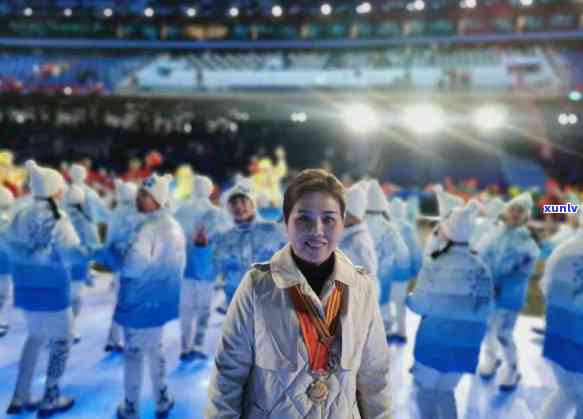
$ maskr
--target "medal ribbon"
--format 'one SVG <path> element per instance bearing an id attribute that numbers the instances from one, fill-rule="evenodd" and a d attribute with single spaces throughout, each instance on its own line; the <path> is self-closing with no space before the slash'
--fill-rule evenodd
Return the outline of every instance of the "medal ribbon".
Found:
<path id="1" fill-rule="evenodd" d="M 325 318 L 322 319 L 318 311 L 309 298 L 302 293 L 299 285 L 287 289 L 292 300 L 299 322 L 304 342 L 307 348 L 311 370 L 320 373 L 327 373 L 330 369 L 329 361 L 330 355 L 330 349 L 335 337 L 338 323 L 338 317 L 341 306 L 344 289 L 344 284 L 335 280 L 335 287 L 327 302 L 325 309 Z"/>

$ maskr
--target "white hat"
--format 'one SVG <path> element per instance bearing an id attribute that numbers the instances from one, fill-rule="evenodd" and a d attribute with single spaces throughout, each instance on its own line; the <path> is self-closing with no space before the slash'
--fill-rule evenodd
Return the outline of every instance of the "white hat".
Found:
<path id="1" fill-rule="evenodd" d="M 504 209 L 504 203 L 502 199 L 498 197 L 494 197 L 487 202 L 483 206 L 484 212 L 486 217 L 490 219 L 495 219 L 501 214 Z"/>
<path id="2" fill-rule="evenodd" d="M 68 188 L 65 194 L 64 198 L 65 202 L 69 205 L 79 205 L 83 203 L 85 199 L 85 193 L 83 189 L 77 185 L 73 185 Z"/>
<path id="3" fill-rule="evenodd" d="M 367 210 L 374 211 L 381 211 L 389 214 L 389 209 L 387 201 L 384 193 L 378 181 L 376 180 L 371 180 L 368 185 L 368 192 L 367 196 L 368 198 Z"/>
<path id="4" fill-rule="evenodd" d="M 65 188 L 65 182 L 63 176 L 57 171 L 53 169 L 38 166 L 34 160 L 28 160 L 25 164 L 29 174 L 31 191 L 33 195 L 40 198 L 49 198 Z"/>
<path id="5" fill-rule="evenodd" d="M 251 200 L 255 205 L 255 196 L 252 190 L 251 180 L 242 176 L 236 177 L 237 181 L 234 186 L 227 190 L 224 194 L 224 202 L 228 204 L 232 197 L 239 195 L 245 196 Z"/>
<path id="6" fill-rule="evenodd" d="M 504 205 L 504 211 L 512 206 L 519 206 L 530 215 L 534 206 L 534 202 L 530 193 L 529 192 L 525 192 L 515 197 Z"/>
<path id="7" fill-rule="evenodd" d="M 193 197 L 206 199 L 209 198 L 213 190 L 213 184 L 210 178 L 200 175 L 195 175 L 193 180 L 192 193 Z"/>
<path id="8" fill-rule="evenodd" d="M 475 218 L 480 210 L 480 203 L 476 200 L 471 200 L 466 206 L 454 208 L 451 213 L 442 225 L 443 233 L 452 241 L 458 243 L 466 243 L 470 240 L 474 226 Z"/>
<path id="9" fill-rule="evenodd" d="M 5 187 L 0 185 L 0 208 L 8 208 L 12 206 L 14 202 L 14 197 L 12 193 L 9 189 Z"/>
<path id="10" fill-rule="evenodd" d="M 166 207 L 169 201 L 170 193 L 170 184 L 173 178 L 172 175 L 168 174 L 161 176 L 154 173 L 149 177 L 142 182 L 141 188 L 147 191 L 161 207 Z"/>
<path id="11" fill-rule="evenodd" d="M 360 185 L 354 185 L 347 190 L 346 198 L 346 212 L 349 213 L 358 219 L 363 221 L 367 206 L 367 193 Z"/>
<path id="12" fill-rule="evenodd" d="M 137 191 L 138 189 L 136 184 L 132 182 L 125 182 L 119 178 L 114 181 L 115 185 L 115 189 L 116 197 L 117 202 L 135 202 L 137 195 Z"/>
<path id="13" fill-rule="evenodd" d="M 406 214 L 406 204 L 401 198 L 397 197 L 391 200 L 388 205 L 389 205 L 390 213 L 391 217 L 395 218 L 396 219 L 401 219 L 405 218 Z"/>
<path id="14" fill-rule="evenodd" d="M 445 191 L 441 185 L 435 185 L 435 192 L 437 197 L 438 205 L 439 216 L 444 217 L 448 215 L 454 208 L 464 205 L 464 200 L 460 197 L 451 194 Z"/>
<path id="15" fill-rule="evenodd" d="M 79 164 L 74 164 L 70 167 L 69 174 L 72 180 L 72 183 L 77 184 L 84 183 L 86 179 L 87 175 L 87 171 L 85 167 Z"/>

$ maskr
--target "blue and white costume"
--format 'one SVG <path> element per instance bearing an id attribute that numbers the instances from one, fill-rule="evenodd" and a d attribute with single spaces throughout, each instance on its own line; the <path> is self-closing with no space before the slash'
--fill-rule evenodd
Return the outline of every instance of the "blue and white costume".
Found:
<path id="1" fill-rule="evenodd" d="M 35 199 L 33 204 L 22 209 L 14 215 L 8 231 L 5 244 L 9 254 L 14 284 L 14 297 L 16 306 L 23 309 L 28 327 L 29 334 L 22 353 L 16 386 L 11 405 L 8 409 L 16 412 L 30 401 L 30 394 L 34 368 L 45 339 L 50 339 L 51 347 L 45 393 L 40 409 L 43 414 L 71 408 L 73 403 L 71 399 L 60 396 L 59 382 L 64 372 L 69 352 L 72 319 L 70 287 L 71 283 L 70 270 L 72 265 L 88 257 L 91 249 L 83 248 L 75 229 L 67 215 L 58 208 L 56 203 L 59 196 L 66 188 L 62 177 L 57 171 L 37 166 L 35 162 L 27 161 L 27 168 L 29 172 L 31 188 Z"/>
<path id="2" fill-rule="evenodd" d="M 244 275 L 253 264 L 268 261 L 274 253 L 283 247 L 287 242 L 280 226 L 276 223 L 260 221 L 256 217 L 249 222 L 240 223 L 236 224 L 226 232 L 218 235 L 212 246 L 213 262 L 213 275 L 223 282 L 227 306 L 229 305 Z M 224 202 L 229 202 L 230 198 L 240 194 L 254 201 L 254 197 L 248 184 L 241 181 L 226 192 Z"/>
<path id="3" fill-rule="evenodd" d="M 105 247 L 116 249 L 116 252 L 120 253 L 129 246 L 128 240 L 132 237 L 132 234 L 136 229 L 144 220 L 143 214 L 139 213 L 136 207 L 137 185 L 117 179 L 115 183 L 116 206 L 111 212 L 111 218 L 108 225 L 105 243 Z M 106 351 L 121 351 L 121 328 L 119 324 L 114 321 L 112 314 L 112 318 Z M 112 289 L 117 299 L 119 291 L 119 266 L 117 270 L 113 270 Z"/>
<path id="4" fill-rule="evenodd" d="M 473 225 L 475 213 L 471 203 L 467 207 L 455 209 L 444 225 L 444 234 L 447 238 L 442 251 L 432 257 L 427 257 L 419 274 L 416 287 L 406 301 L 410 309 L 423 317 L 417 333 L 414 352 L 415 362 L 413 371 L 417 388 L 417 400 L 422 419 L 447 418 L 457 418 L 454 390 L 464 373 L 474 373 L 478 364 L 481 343 L 486 333 L 488 318 L 493 308 L 493 282 L 488 268 L 470 249 L 468 243 Z"/>
<path id="5" fill-rule="evenodd" d="M 367 203 L 367 193 L 364 189 L 363 184 L 357 184 L 348 189 L 347 194 L 347 200 L 346 213 L 355 217 L 359 222 L 353 225 L 345 227 L 339 248 L 351 261 L 354 265 L 366 269 L 368 276 L 375 283 L 375 287 L 378 297 L 380 294 L 380 288 L 378 276 L 378 259 L 374 244 L 373 238 L 364 219 Z"/>
<path id="6" fill-rule="evenodd" d="M 476 249 L 491 271 L 494 280 L 496 299 L 496 309 L 491 318 L 480 364 L 480 373 L 483 378 L 491 378 L 500 364 L 497 352 L 501 350 L 505 364 L 500 381 L 500 388 L 507 391 L 514 389 L 519 379 L 517 352 L 513 336 L 516 321 L 519 313 L 525 304 L 529 278 L 533 272 L 540 251 L 526 226 L 512 227 L 505 223 L 494 230 L 487 239 L 479 243 Z M 533 203 L 529 194 L 522 194 L 507 203 L 506 208 L 519 205 L 526 213 L 526 220 L 530 215 Z"/>
<path id="7" fill-rule="evenodd" d="M 222 210 L 211 203 L 209 198 L 213 189 L 212 181 L 205 176 L 195 175 L 193 181 L 192 194 L 190 199 L 181 205 L 176 212 L 175 217 L 182 228 L 186 238 L 187 260 L 186 269 L 182 283 L 180 312 L 182 339 L 182 355 L 187 359 L 196 357 L 205 358 L 203 347 L 210 314 L 210 308 L 214 290 L 213 260 L 212 247 L 220 234 L 225 232 L 233 225 L 225 223 Z M 196 234 L 202 234 L 203 242 L 196 243 Z M 192 346 L 193 326 L 194 319 L 194 349 Z"/>
<path id="8" fill-rule="evenodd" d="M 144 213 L 144 220 L 136 226 L 124 246 L 109 247 L 104 259 L 120 271 L 120 290 L 113 320 L 123 327 L 126 346 L 124 368 L 125 401 L 118 407 L 118 416 L 124 418 L 137 418 L 141 393 L 144 357 L 148 357 L 157 413 L 168 412 L 173 404 L 166 383 L 165 360 L 162 350 L 163 325 L 179 317 L 180 286 L 186 263 L 186 245 L 183 231 L 171 214 L 168 205 L 172 177 L 168 175 L 161 177 L 154 174 L 144 181 L 141 188 L 159 204 L 159 209 Z"/>
<path id="9" fill-rule="evenodd" d="M 85 199 L 84 191 L 78 186 L 70 186 L 65 195 L 65 209 L 80 239 L 82 245 L 92 248 L 97 248 L 100 244 L 98 229 L 96 224 L 84 210 L 82 205 Z M 83 284 L 92 285 L 90 274 L 90 259 L 85 259 L 73 264 L 71 270 L 71 276 L 72 282 L 71 286 L 73 315 L 75 320 L 80 316 L 82 302 Z M 73 328 L 73 335 L 76 340 L 78 339 L 74 321 Z"/>
<path id="10" fill-rule="evenodd" d="M 8 253 L 1 248 L 0 249 L 0 337 L 3 337 L 7 333 L 9 326 L 5 320 L 5 315 L 10 297 L 11 283 L 10 265 L 9 260 Z M 10 190 L 0 185 L 0 240 L 5 240 L 5 235 L 10 224 L 12 216 L 12 206 L 14 203 L 14 198 Z"/>
<path id="11" fill-rule="evenodd" d="M 473 247 L 476 247 L 480 241 L 487 239 L 488 235 L 492 233 L 500 223 L 498 219 L 504 208 L 504 203 L 500 198 L 496 197 L 491 199 L 483 205 L 484 212 L 484 216 L 477 219 L 475 228 L 470 241 Z"/>
<path id="12" fill-rule="evenodd" d="M 87 175 L 87 171 L 84 166 L 77 164 L 73 164 L 70 169 L 69 173 L 73 184 L 82 188 L 85 195 L 85 200 L 83 204 L 83 208 L 93 221 L 99 223 L 105 223 L 109 222 L 111 215 L 109 209 L 96 191 L 86 184 L 85 183 Z"/>
<path id="13" fill-rule="evenodd" d="M 437 199 L 439 216 L 438 217 L 439 223 L 442 223 L 454 209 L 464 205 L 464 200 L 457 196 L 444 191 L 443 187 L 437 184 L 434 189 Z M 430 256 L 434 251 L 439 250 L 439 245 L 443 243 L 442 239 L 437 236 L 441 225 L 437 224 L 427 239 L 424 252 L 424 257 Z"/>
<path id="14" fill-rule="evenodd" d="M 377 181 L 373 181 L 369 183 L 368 196 L 368 206 L 365 218 L 368 228 L 372 236 L 378 259 L 379 270 L 378 274 L 380 285 L 380 302 L 383 313 L 386 317 L 385 327 L 388 335 L 390 335 L 393 317 L 390 312 L 390 303 L 393 290 L 402 295 L 396 303 L 395 319 L 397 326 L 396 335 L 405 336 L 405 316 L 406 312 L 404 304 L 409 279 L 411 272 L 411 260 L 408 248 L 394 224 L 389 222 L 389 210 L 387 201 Z"/>
<path id="15" fill-rule="evenodd" d="M 542 286 L 545 291 L 547 300 L 546 331 L 543 354 L 546 359 L 550 361 L 558 383 L 559 388 L 547 402 L 539 418 L 551 418 L 562 419 L 567 418 L 570 410 L 576 405 L 576 419 L 583 419 L 583 336 L 581 332 L 583 328 L 583 230 L 579 229 L 575 236 L 558 247 L 553 253 L 546 265 Z"/>

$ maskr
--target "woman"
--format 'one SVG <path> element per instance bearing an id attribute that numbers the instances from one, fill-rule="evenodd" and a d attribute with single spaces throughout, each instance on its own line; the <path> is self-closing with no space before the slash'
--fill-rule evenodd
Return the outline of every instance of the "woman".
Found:
<path id="1" fill-rule="evenodd" d="M 446 220 L 440 224 L 438 238 L 444 244 L 424 261 L 415 290 L 407 299 L 408 307 L 423 317 L 417 333 L 414 352 L 415 363 L 413 370 L 416 388 L 416 398 L 422 419 L 456 419 L 457 415 L 454 391 L 463 373 L 474 373 L 477 367 L 481 344 L 486 332 L 487 319 L 493 307 L 493 283 L 487 267 L 468 247 L 474 222 L 476 203 L 470 203 L 466 207 L 454 209 Z"/>
<path id="2" fill-rule="evenodd" d="M 344 188 L 334 176 L 322 170 L 305 170 L 294 179 L 285 192 L 283 210 L 289 243 L 274 255 L 268 263 L 254 265 L 245 276 L 229 308 L 216 356 L 205 418 L 216 418 L 390 418 L 389 357 L 380 310 L 375 298 L 374 284 L 362 270 L 358 269 L 337 249 L 342 233 L 346 205 Z"/>

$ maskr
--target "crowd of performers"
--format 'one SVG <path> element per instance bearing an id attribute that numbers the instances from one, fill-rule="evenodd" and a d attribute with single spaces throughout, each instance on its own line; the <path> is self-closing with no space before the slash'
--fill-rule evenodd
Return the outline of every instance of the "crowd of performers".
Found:
<path id="1" fill-rule="evenodd" d="M 392 418 L 388 344 L 405 344 L 407 307 L 422 317 L 414 342 L 414 396 L 423 419 L 458 418 L 454 391 L 463 374 L 479 374 L 484 380 L 496 379 L 500 391 L 513 391 L 521 380 L 518 350 L 513 337 L 519 313 L 525 304 L 528 284 L 541 251 L 526 226 L 534 206 L 527 192 L 504 203 L 498 198 L 467 202 L 436 187 L 440 218 L 423 251 L 419 245 L 417 228 L 401 198 L 388 201 L 377 180 L 363 180 L 346 189 L 330 172 L 307 169 L 291 181 L 282 199 L 282 218 L 277 222 L 262 220 L 250 181 L 242 177 L 221 196 L 222 207 L 209 201 L 214 186 L 210 178 L 194 175 L 189 199 L 172 201 L 172 176 L 152 174 L 140 184 L 116 180 L 114 209 L 104 204 L 98 194 L 85 184 L 86 172 L 82 165 L 72 165 L 69 185 L 58 171 L 27 161 L 27 194 L 15 199 L 9 190 L 0 186 L 0 316 L 5 313 L 12 287 L 14 306 L 23 311 L 28 330 L 8 415 L 37 410 L 40 418 L 73 409 L 74 399 L 59 391 L 71 346 L 80 339 L 74 327 L 81 312 L 84 287 L 94 285 L 93 262 L 112 271 L 117 298 L 105 351 L 124 352 L 124 394 L 116 413 L 119 419 L 139 418 L 144 362 L 148 362 L 158 418 L 167 417 L 175 404 L 166 379 L 163 328 L 168 322 L 180 318 L 182 363 L 215 357 L 205 418 L 304 418 Z M 543 355 L 551 363 L 559 385 L 537 418 L 563 419 L 575 408 L 577 419 L 583 416 L 583 233 L 576 231 L 551 250 L 542 282 L 547 308 Z M 216 355 L 205 353 L 204 344 L 213 297 L 216 290 L 224 291 L 226 316 Z M 39 353 L 48 340 L 50 351 L 44 396 L 37 402 L 30 392 Z M 0 335 L 9 333 L 9 325 L 0 317 Z M 98 225 L 108 226 L 102 241 Z M 408 294 L 410 282 L 416 277 L 416 287 Z"/>

